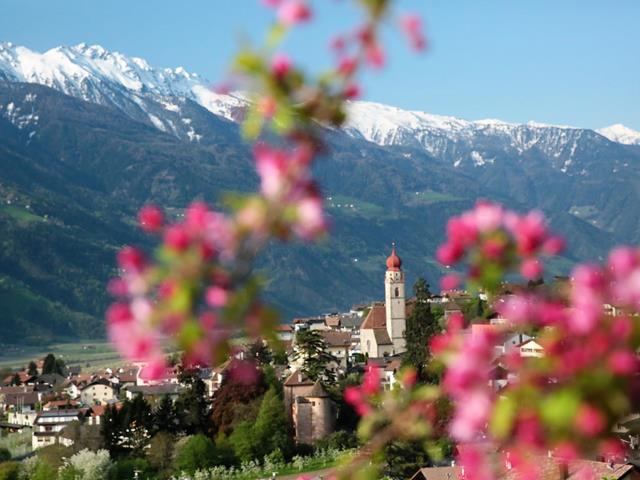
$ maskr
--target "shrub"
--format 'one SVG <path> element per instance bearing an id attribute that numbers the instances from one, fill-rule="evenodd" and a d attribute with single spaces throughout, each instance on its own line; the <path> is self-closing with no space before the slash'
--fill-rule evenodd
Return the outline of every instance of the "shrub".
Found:
<path id="1" fill-rule="evenodd" d="M 337 431 L 322 439 L 317 441 L 314 446 L 315 452 L 330 450 L 344 450 L 356 448 L 358 445 L 356 434 L 344 431 Z"/>
<path id="2" fill-rule="evenodd" d="M 11 455 L 10 451 L 6 448 L 2 447 L 0 447 L 0 462 L 5 462 L 11 459 Z"/>
<path id="3" fill-rule="evenodd" d="M 176 452 L 174 462 L 174 469 L 178 472 L 184 472 L 192 474 L 198 470 L 214 466 L 217 462 L 217 454 L 214 442 L 208 437 L 202 434 L 198 434 L 190 437 Z"/>
<path id="4" fill-rule="evenodd" d="M 87 449 L 83 449 L 69 459 L 69 465 L 77 474 L 75 480 L 106 480 L 111 463 L 108 451 L 104 450 L 100 450 L 93 452 Z"/>
<path id="5" fill-rule="evenodd" d="M 19 478 L 20 465 L 18 462 L 10 461 L 7 461 L 0 463 L 0 480 L 18 480 Z"/>
<path id="6" fill-rule="evenodd" d="M 157 477 L 154 473 L 152 468 L 147 460 L 143 458 L 127 458 L 118 461 L 113 464 L 109 470 L 107 480 L 130 480 L 135 478 L 135 472 L 138 471 L 138 480 L 156 480 Z"/>

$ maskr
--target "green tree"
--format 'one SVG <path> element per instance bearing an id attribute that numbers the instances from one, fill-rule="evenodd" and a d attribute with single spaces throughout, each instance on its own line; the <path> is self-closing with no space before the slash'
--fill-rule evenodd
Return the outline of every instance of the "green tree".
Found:
<path id="1" fill-rule="evenodd" d="M 65 362 L 61 359 L 57 359 L 51 352 L 44 358 L 42 373 L 45 374 L 56 374 L 64 375 L 66 370 Z"/>
<path id="2" fill-rule="evenodd" d="M 406 351 L 403 356 L 403 364 L 414 367 L 418 374 L 419 379 L 423 381 L 427 379 L 426 366 L 430 358 L 429 346 L 429 342 L 432 337 L 438 333 L 441 329 L 431 310 L 431 305 L 428 301 L 431 295 L 429 290 L 429 286 L 423 278 L 419 278 L 416 282 L 413 287 L 416 298 L 413 310 L 407 319 L 405 332 L 406 344 Z"/>
<path id="3" fill-rule="evenodd" d="M 1 463 L 0 464 L 0 480 L 18 480 L 19 478 L 20 466 L 20 462 L 6 461 Z"/>
<path id="4" fill-rule="evenodd" d="M 243 421 L 235 426 L 228 440 L 230 445 L 238 459 L 243 462 L 247 462 L 253 460 L 259 456 L 259 453 L 256 448 L 256 435 L 253 427 L 253 423 L 247 421 Z"/>
<path id="5" fill-rule="evenodd" d="M 242 421 L 247 420 L 253 422 L 257 415 L 258 408 L 257 403 L 267 389 L 265 385 L 264 376 L 261 371 L 255 383 L 247 384 L 235 381 L 233 375 L 226 375 L 220 387 L 214 394 L 211 411 L 211 418 L 218 434 L 222 434 L 229 435 L 235 426 Z"/>
<path id="6" fill-rule="evenodd" d="M 197 470 L 208 468 L 217 465 L 217 454 L 214 442 L 210 438 L 203 434 L 198 434 L 188 438 L 178 449 L 176 452 L 174 463 L 174 470 L 177 472 L 184 472 L 189 474 L 193 474 Z"/>
<path id="7" fill-rule="evenodd" d="M 11 455 L 10 451 L 6 448 L 2 447 L 0 447 L 0 462 L 5 462 L 11 459 Z"/>
<path id="8" fill-rule="evenodd" d="M 170 466 L 174 451 L 175 443 L 175 437 L 166 431 L 161 431 L 151 438 L 149 449 L 147 451 L 147 458 L 151 467 L 160 472 L 167 470 Z"/>
<path id="9" fill-rule="evenodd" d="M 273 360 L 273 353 L 264 340 L 258 339 L 252 343 L 247 347 L 246 354 L 247 360 L 253 361 L 256 364 L 261 366 L 270 364 Z"/>
<path id="10" fill-rule="evenodd" d="M 34 361 L 30 361 L 28 365 L 27 371 L 28 375 L 32 376 L 36 376 L 38 373 L 38 371 L 36 363 Z"/>
<path id="11" fill-rule="evenodd" d="M 183 370 L 180 375 L 180 382 L 187 387 L 179 396 L 176 402 L 175 407 L 179 415 L 180 428 L 187 434 L 210 433 L 212 428 L 210 417 L 211 403 L 209 399 L 206 386 L 199 375 L 199 370 Z"/>
<path id="12" fill-rule="evenodd" d="M 328 350 L 326 342 L 319 331 L 312 330 L 302 330 L 296 333 L 294 359 L 302 359 L 302 371 L 310 378 L 315 381 L 320 380 L 321 382 L 329 385 L 335 382 L 335 374 L 329 367 L 330 362 L 337 362 L 337 360 Z"/>
<path id="13" fill-rule="evenodd" d="M 291 428 L 287 416 L 282 398 L 272 386 L 266 393 L 262 401 L 254 427 L 256 444 L 255 450 L 260 458 L 271 453 L 276 450 L 280 450 L 285 457 L 289 457 L 293 449 L 293 444 Z"/>
<path id="14" fill-rule="evenodd" d="M 108 480 L 131 480 L 136 478 L 139 480 L 155 480 L 159 478 L 154 472 L 148 461 L 144 458 L 123 458 L 113 464 L 108 473 Z"/>
<path id="15" fill-rule="evenodd" d="M 180 427 L 180 420 L 175 406 L 170 396 L 164 395 L 153 412 L 153 432 L 167 432 L 170 434 L 176 434 Z"/>
<path id="16" fill-rule="evenodd" d="M 425 452 L 424 445 L 420 442 L 404 442 L 393 442 L 388 445 L 385 450 L 386 467 L 384 473 L 389 477 L 393 479 L 409 479 L 421 468 L 433 465 L 430 456 Z"/>

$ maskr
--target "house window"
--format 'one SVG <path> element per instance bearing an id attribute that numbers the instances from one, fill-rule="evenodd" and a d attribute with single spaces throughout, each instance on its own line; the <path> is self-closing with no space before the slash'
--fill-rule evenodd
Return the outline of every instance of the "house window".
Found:
<path id="1" fill-rule="evenodd" d="M 395 289 L 395 297 L 397 298 L 399 295 L 399 289 L 397 286 Z"/>

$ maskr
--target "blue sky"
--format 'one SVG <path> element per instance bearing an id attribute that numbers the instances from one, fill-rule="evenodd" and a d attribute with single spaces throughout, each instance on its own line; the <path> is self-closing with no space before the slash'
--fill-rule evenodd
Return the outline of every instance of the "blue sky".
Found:
<path id="1" fill-rule="evenodd" d="M 533 0 L 398 0 L 398 11 L 415 10 L 424 17 L 431 46 L 426 54 L 416 55 L 407 48 L 399 34 L 389 27 L 387 38 L 392 54 L 388 67 L 384 72 L 368 74 L 364 81 L 364 98 L 408 108 L 471 119 L 496 118 L 516 122 L 535 121 L 595 128 L 619 122 L 640 131 L 640 0 Z M 216 81 L 222 77 L 233 53 L 242 39 L 258 40 L 270 24 L 269 12 L 255 0 L 84 0 L 2 0 L 0 19 L 0 40 L 10 41 L 41 51 L 61 44 L 98 43 L 109 49 L 143 57 L 156 66 L 182 66 Z M 316 70 L 331 60 L 326 45 L 331 33 L 349 28 L 356 19 L 353 6 L 348 0 L 314 0 L 319 9 L 315 24 L 291 35 L 284 46 L 296 57 L 305 60 Z"/>

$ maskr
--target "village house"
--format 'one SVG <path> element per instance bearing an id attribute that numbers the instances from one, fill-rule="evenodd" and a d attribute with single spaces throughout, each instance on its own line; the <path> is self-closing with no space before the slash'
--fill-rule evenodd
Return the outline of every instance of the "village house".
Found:
<path id="1" fill-rule="evenodd" d="M 60 434 L 63 429 L 72 422 L 82 420 L 84 414 L 82 410 L 68 409 L 70 410 L 56 410 L 38 413 L 33 425 L 32 440 L 32 449 L 36 449 L 59 443 L 68 447 L 72 443 L 67 439 L 62 438 Z"/>
<path id="2" fill-rule="evenodd" d="M 276 332 L 279 340 L 284 341 L 292 341 L 294 333 L 294 329 L 292 325 L 288 324 L 281 324 L 276 327 Z"/>
<path id="3" fill-rule="evenodd" d="M 90 383 L 80 390 L 80 400 L 83 404 L 91 406 L 92 405 L 104 405 L 116 399 L 117 395 L 116 390 L 109 380 L 105 379 L 99 379 Z"/>
<path id="4" fill-rule="evenodd" d="M 179 394 L 184 390 L 184 387 L 177 383 L 163 383 L 163 384 L 131 386 L 126 388 L 124 391 L 127 399 L 132 399 L 141 394 L 145 400 L 150 404 L 153 405 L 161 400 L 165 396 L 169 396 L 174 401 L 178 398 Z"/>
<path id="5" fill-rule="evenodd" d="M 350 354 L 352 347 L 352 337 L 350 332 L 328 330 L 321 332 L 321 335 L 325 341 L 327 346 L 327 351 L 337 359 L 337 365 L 329 365 L 329 368 L 336 370 L 346 370 L 350 363 Z"/>

